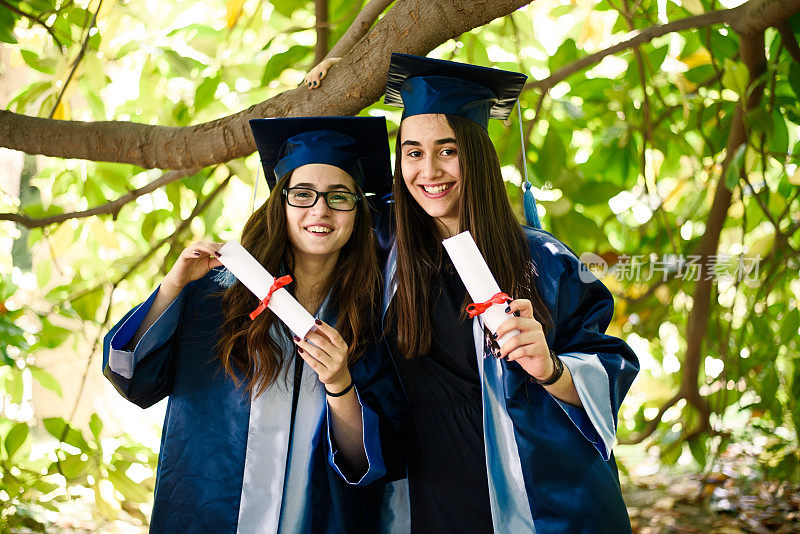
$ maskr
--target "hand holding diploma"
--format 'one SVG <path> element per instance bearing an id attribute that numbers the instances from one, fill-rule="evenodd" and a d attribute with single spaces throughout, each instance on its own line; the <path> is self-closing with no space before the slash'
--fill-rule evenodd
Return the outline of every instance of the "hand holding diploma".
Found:
<path id="1" fill-rule="evenodd" d="M 512 361 L 517 361 L 526 372 L 537 379 L 545 379 L 552 375 L 554 367 L 542 326 L 533 316 L 531 301 L 525 299 L 511 300 L 500 289 L 470 233 L 465 232 L 444 240 L 443 244 L 475 304 L 469 306 L 475 310 L 471 314 L 482 315 L 485 323 L 500 347 L 499 356 Z"/>

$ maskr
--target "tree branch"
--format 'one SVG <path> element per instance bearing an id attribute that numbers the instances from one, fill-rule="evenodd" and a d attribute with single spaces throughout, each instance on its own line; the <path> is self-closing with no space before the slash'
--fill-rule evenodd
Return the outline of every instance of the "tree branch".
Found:
<path id="1" fill-rule="evenodd" d="M 736 110 L 728 140 L 726 155 L 716 187 L 705 231 L 698 245 L 696 253 L 700 256 L 701 274 L 695 286 L 693 296 L 693 305 L 687 321 L 687 346 L 683 369 L 681 391 L 689 402 L 696 407 L 706 422 L 709 412 L 707 404 L 698 391 L 699 372 L 702 362 L 702 347 L 706 332 L 710 313 L 713 278 L 710 274 L 709 258 L 717 252 L 720 236 L 731 203 L 732 193 L 725 184 L 728 171 L 738 148 L 747 141 L 744 117 L 747 110 L 758 104 L 763 93 L 763 85 L 753 89 L 749 101 L 743 98 Z M 764 34 L 741 35 L 740 52 L 743 61 L 748 68 L 751 82 L 759 78 L 766 69 L 766 59 L 764 49 Z"/>
<path id="2" fill-rule="evenodd" d="M 788 22 L 789 21 L 783 21 L 776 26 L 781 36 L 782 42 L 788 52 L 795 62 L 800 62 L 800 47 L 792 29 Z"/>
<path id="3" fill-rule="evenodd" d="M 168 172 L 157 179 L 142 187 L 131 191 L 115 200 L 87 210 L 76 212 L 64 213 L 42 218 L 34 218 L 16 213 L 0 213 L 0 220 L 8 220 L 29 228 L 44 227 L 76 218 L 83 218 L 103 214 L 112 214 L 115 218 L 122 207 L 126 204 L 169 183 L 173 182 L 195 173 L 198 170 L 181 170 Z"/>
<path id="4" fill-rule="evenodd" d="M 751 0 L 736 8 L 711 12 L 670 22 L 666 24 L 652 26 L 637 32 L 629 39 L 605 49 L 584 57 L 556 71 L 546 78 L 526 84 L 526 88 L 549 89 L 568 77 L 597 63 L 606 57 L 626 50 L 667 34 L 719 24 L 728 24 L 733 30 L 741 35 L 751 34 L 779 24 L 800 10 L 800 0 Z"/>
<path id="5" fill-rule="evenodd" d="M 528 3 L 531 0 L 501 0 L 477 3 L 467 0 L 401 0 L 365 35 L 329 74 L 320 90 L 308 91 L 305 87 L 289 90 L 254 106 L 218 120 L 187 127 L 171 127 L 112 121 L 87 122 L 71 121 L 55 121 L 0 111 L 0 145 L 30 153 L 59 157 L 130 163 L 144 168 L 187 169 L 201 168 L 248 155 L 256 149 L 247 123 L 250 118 L 300 116 L 347 116 L 355 114 L 378 99 L 383 94 L 390 55 L 394 51 L 423 55 L 447 40 L 503 16 Z"/>
<path id="6" fill-rule="evenodd" d="M 328 51 L 328 44 L 330 32 L 328 17 L 328 0 L 314 0 L 315 10 L 315 23 L 316 31 L 315 54 L 315 64 L 317 64 L 325 58 Z"/>
<path id="7" fill-rule="evenodd" d="M 72 67 L 68 76 L 59 93 L 55 103 L 47 119 L 52 119 L 76 71 L 85 54 L 91 34 L 91 29 L 95 26 L 98 14 L 102 6 L 103 0 L 99 0 L 97 8 L 95 11 L 86 33 L 84 40 L 77 56 L 73 63 Z"/>
<path id="8" fill-rule="evenodd" d="M 356 43 L 364 37 L 370 28 L 378 18 L 394 0 L 370 0 L 359 13 L 350 26 L 327 55 L 325 59 L 332 57 L 342 57 L 352 49 Z"/>
<path id="9" fill-rule="evenodd" d="M 667 401 L 660 407 L 656 416 L 647 422 L 646 428 L 638 435 L 625 439 L 621 439 L 617 442 L 622 445 L 628 445 L 640 443 L 653 434 L 657 428 L 665 412 L 683 398 L 682 392 L 679 392 Z"/>
<path id="10" fill-rule="evenodd" d="M 52 27 L 49 26 L 43 21 L 34 15 L 23 11 L 4 0 L 0 0 L 0 5 L 9 10 L 40 25 L 49 33 L 60 50 L 63 49 L 63 45 L 56 35 Z"/>

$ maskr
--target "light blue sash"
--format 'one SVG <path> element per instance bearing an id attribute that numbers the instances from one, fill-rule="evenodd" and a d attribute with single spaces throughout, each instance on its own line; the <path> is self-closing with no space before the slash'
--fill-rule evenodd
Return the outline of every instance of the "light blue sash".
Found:
<path id="1" fill-rule="evenodd" d="M 536 533 L 527 496 L 521 464 L 512 421 L 506 409 L 503 380 L 504 368 L 500 360 L 490 355 L 485 357 L 483 325 L 481 319 L 476 317 L 473 321 L 473 333 L 481 380 L 483 407 L 483 424 L 485 451 L 491 509 L 494 532 L 498 534 Z"/>
<path id="2" fill-rule="evenodd" d="M 281 330 L 280 325 L 274 324 L 270 332 L 283 351 L 289 370 L 287 381 L 282 376 L 261 395 L 251 400 L 251 408 L 238 525 L 238 533 L 289 534 L 307 534 L 310 528 L 313 456 L 319 443 L 325 411 L 325 393 L 315 373 L 304 361 L 291 445 L 289 441 L 293 393 L 294 345 Z M 322 315 L 327 303 L 327 298 L 317 315 Z"/>

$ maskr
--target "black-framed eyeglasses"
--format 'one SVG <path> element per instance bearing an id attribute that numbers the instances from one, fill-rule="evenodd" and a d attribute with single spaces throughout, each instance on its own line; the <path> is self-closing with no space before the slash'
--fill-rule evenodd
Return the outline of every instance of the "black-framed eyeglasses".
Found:
<path id="1" fill-rule="evenodd" d="M 290 206 L 304 208 L 309 208 L 315 205 L 319 197 L 323 197 L 327 206 L 332 210 L 343 211 L 351 211 L 355 209 L 361 197 L 357 194 L 347 191 L 333 190 L 325 192 L 321 192 L 310 188 L 302 187 L 293 187 L 289 188 L 285 188 L 282 193 Z"/>

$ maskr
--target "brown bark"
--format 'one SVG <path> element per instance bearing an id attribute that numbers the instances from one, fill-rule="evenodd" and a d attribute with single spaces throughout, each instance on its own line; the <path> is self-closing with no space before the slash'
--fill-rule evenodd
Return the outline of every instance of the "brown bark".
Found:
<path id="1" fill-rule="evenodd" d="M 395 0 L 370 0 L 358 14 L 348 29 L 333 47 L 326 57 L 342 57 L 353 48 L 356 43 L 363 38 L 379 16 Z"/>
<path id="2" fill-rule="evenodd" d="M 49 156 L 129 163 L 145 168 L 178 169 L 200 168 L 250 154 L 255 149 L 247 121 L 252 118 L 327 115 L 353 115 L 377 100 L 383 93 L 390 54 L 394 51 L 423 55 L 447 40 L 503 16 L 528 3 L 531 0 L 501 0 L 477 3 L 470 0 L 398 0 L 389 12 L 353 48 L 329 74 L 324 85 L 315 91 L 309 91 L 304 87 L 290 90 L 235 114 L 210 122 L 181 128 L 112 121 L 86 122 L 49 120 L 0 111 L 0 145 L 33 154 L 44 154 Z"/>
<path id="3" fill-rule="evenodd" d="M 328 10 L 328 0 L 314 0 L 315 10 L 316 44 L 315 42 L 315 65 L 323 60 L 328 52 L 328 43 L 330 34 Z"/>

